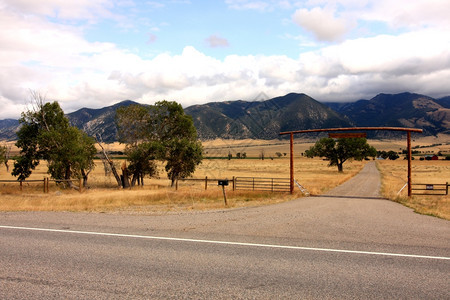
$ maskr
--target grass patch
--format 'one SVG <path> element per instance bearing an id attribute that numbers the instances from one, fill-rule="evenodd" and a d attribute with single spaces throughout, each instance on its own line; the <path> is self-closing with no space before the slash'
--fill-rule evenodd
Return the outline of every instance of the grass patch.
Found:
<path id="1" fill-rule="evenodd" d="M 382 175 L 382 193 L 384 197 L 400 203 L 408 207 L 412 208 L 418 213 L 439 217 L 450 221 L 450 196 L 432 195 L 414 195 L 411 197 L 407 197 L 407 192 L 406 187 L 399 195 L 398 193 L 407 181 L 407 162 L 403 160 L 392 161 L 386 160 L 384 161 L 378 161 L 377 165 Z M 432 184 L 441 183 L 446 183 L 450 178 L 450 161 L 441 160 L 439 161 L 412 161 L 412 183 L 428 183 Z"/>
<path id="2" fill-rule="evenodd" d="M 21 192 L 17 182 L 9 183 L 0 183 L 0 211 L 83 211 L 106 212 L 121 211 L 147 213 L 173 212 L 187 210 L 209 210 L 274 204 L 303 196 L 298 189 L 294 194 L 244 191 L 232 191 L 231 183 L 226 189 L 228 206 L 225 206 L 221 187 L 217 186 L 217 182 L 209 182 L 206 191 L 204 181 L 180 181 L 178 190 L 170 186 L 170 181 L 164 178 L 156 179 L 145 179 L 145 185 L 131 189 L 119 190 L 112 175 L 105 176 L 100 160 L 96 161 L 97 167 L 89 177 L 89 188 L 82 193 L 69 189 L 65 189 L 50 181 L 50 191 L 47 195 L 43 193 L 43 184 L 40 182 L 24 184 Z M 270 160 L 205 160 L 198 168 L 193 177 L 198 178 L 221 179 L 231 179 L 235 176 L 250 177 L 289 178 L 289 158 L 281 158 Z M 351 162 L 344 164 L 344 173 L 339 173 L 335 167 L 329 168 L 326 160 L 297 157 L 295 161 L 295 178 L 313 194 L 319 194 L 342 183 L 360 171 L 365 162 Z M 35 171 L 30 179 L 42 179 L 46 175 L 46 163 L 42 163 Z M 0 179 L 15 179 L 8 174 L 1 173 Z M 162 169 L 160 175 L 164 174 Z"/>
<path id="3" fill-rule="evenodd" d="M 214 182 L 208 183 L 208 190 L 204 190 L 204 182 L 180 181 L 178 192 L 170 186 L 170 182 L 166 179 L 163 166 L 159 165 L 161 179 L 145 179 L 145 186 L 126 190 L 118 190 L 113 175 L 105 176 L 101 161 L 96 160 L 96 167 L 89 177 L 89 189 L 81 194 L 76 191 L 62 188 L 51 182 L 49 194 L 43 194 L 42 183 L 29 183 L 24 185 L 21 192 L 18 183 L 0 183 L 0 211 L 82 211 L 115 212 L 157 213 L 198 210 L 225 209 L 222 191 Z M 289 141 L 217 140 L 204 143 L 206 156 L 226 158 L 224 159 L 205 159 L 196 171 L 193 178 L 230 179 L 234 176 L 250 177 L 289 178 L 289 154 L 272 160 L 268 157 L 275 157 L 276 152 L 284 153 L 289 152 Z M 367 162 L 345 162 L 343 173 L 339 173 L 336 167 L 328 167 L 328 162 L 317 158 L 313 159 L 304 158 L 300 154 L 313 145 L 313 141 L 296 140 L 294 145 L 295 161 L 295 178 L 313 195 L 323 194 L 357 174 Z M 382 192 L 384 197 L 411 207 L 417 212 L 436 216 L 450 220 L 450 196 L 420 196 L 406 197 L 406 191 L 399 195 L 396 194 L 406 182 L 406 174 L 407 162 L 400 159 L 395 161 L 378 161 L 377 165 L 382 174 Z M 293 194 L 231 191 L 231 185 L 227 190 L 229 208 L 245 207 L 278 203 L 302 196 L 298 190 Z M 450 161 L 425 161 L 413 160 L 413 182 L 445 183 L 450 180 Z M 394 141 L 368 141 L 378 149 L 398 151 L 406 146 L 404 140 Z M 447 151 L 450 146 L 440 140 L 414 140 L 412 145 L 432 145 L 441 143 L 441 146 L 433 146 L 435 151 Z M 40 180 L 48 176 L 46 164 L 42 162 L 33 173 L 30 179 Z M 244 153 L 249 157 L 258 157 L 263 151 L 267 159 L 235 159 L 237 153 Z M 0 165 L 0 179 L 10 180 L 15 178 L 6 172 L 6 167 Z M 112 151 L 123 151 L 123 144 L 106 145 Z M 233 155 L 233 160 L 226 159 L 229 152 Z M 119 166 L 123 161 L 117 161 Z"/>

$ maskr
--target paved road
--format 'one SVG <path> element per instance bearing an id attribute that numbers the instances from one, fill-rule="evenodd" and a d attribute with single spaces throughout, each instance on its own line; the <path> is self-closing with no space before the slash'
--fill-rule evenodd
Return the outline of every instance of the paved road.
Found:
<path id="1" fill-rule="evenodd" d="M 448 221 L 416 214 L 401 205 L 379 198 L 379 176 L 373 164 L 369 164 L 349 185 L 355 194 L 348 193 L 348 189 L 329 191 L 328 196 L 303 198 L 286 203 L 271 206 L 221 211 L 157 215 L 58 213 L 0 213 L 0 298 L 14 299 L 58 298 L 75 299 L 169 298 L 264 299 L 268 298 L 315 299 L 400 299 L 449 298 L 450 283 L 450 226 Z"/>

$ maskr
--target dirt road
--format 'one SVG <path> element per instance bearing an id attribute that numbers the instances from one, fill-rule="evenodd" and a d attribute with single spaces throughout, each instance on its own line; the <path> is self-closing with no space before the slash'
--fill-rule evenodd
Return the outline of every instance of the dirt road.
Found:
<path id="1" fill-rule="evenodd" d="M 380 198 L 380 193 L 381 183 L 379 171 L 377 170 L 375 162 L 369 162 L 362 171 L 352 178 L 343 184 L 326 193 L 326 195 L 331 196 L 337 196 L 342 197 L 346 196 L 351 197 L 359 197 L 364 198 L 369 197 Z"/>

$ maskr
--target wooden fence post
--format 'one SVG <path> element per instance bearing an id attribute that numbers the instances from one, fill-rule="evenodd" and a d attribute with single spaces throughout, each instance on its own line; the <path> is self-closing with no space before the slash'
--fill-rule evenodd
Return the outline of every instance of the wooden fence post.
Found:
<path id="1" fill-rule="evenodd" d="M 232 186 L 234 192 L 235 190 L 235 176 L 233 176 L 233 181 Z"/>
<path id="2" fill-rule="evenodd" d="M 47 193 L 46 187 L 47 179 L 48 178 L 44 177 L 43 182 L 43 192 L 46 193 Z"/>
<path id="3" fill-rule="evenodd" d="M 207 190 L 208 181 L 208 177 L 206 175 L 205 177 L 205 190 Z"/>
<path id="4" fill-rule="evenodd" d="M 82 193 L 83 186 L 82 179 L 81 177 L 79 180 L 79 192 Z"/>
<path id="5" fill-rule="evenodd" d="M 227 200 L 225 188 L 225 185 L 222 185 L 224 200 L 225 206 L 229 205 L 227 204 Z"/>

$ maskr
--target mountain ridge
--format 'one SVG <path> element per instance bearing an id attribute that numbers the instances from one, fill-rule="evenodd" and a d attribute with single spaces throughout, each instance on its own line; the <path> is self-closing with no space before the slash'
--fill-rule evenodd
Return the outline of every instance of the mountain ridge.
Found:
<path id="1" fill-rule="evenodd" d="M 279 138 L 279 132 L 293 130 L 327 128 L 363 126 L 379 127 L 385 126 L 422 128 L 425 135 L 435 135 L 439 133 L 450 134 L 450 96 L 437 99 L 424 95 L 406 92 L 397 94 L 389 94 L 381 93 L 369 100 L 363 99 L 353 102 L 344 102 L 338 103 L 320 102 L 303 93 L 293 93 L 265 100 L 255 101 L 233 100 L 218 102 L 213 102 L 186 107 L 185 112 L 192 117 L 200 138 L 204 140 L 217 138 L 232 139 L 270 139 Z M 101 136 L 105 142 L 112 142 L 117 140 L 117 130 L 114 119 L 116 108 L 133 104 L 144 105 L 130 100 L 124 100 L 113 105 L 97 109 L 82 108 L 66 115 L 71 124 L 81 129 L 91 136 Z M 12 119 L 0 120 L 0 140 L 15 140 L 15 133 L 19 127 L 19 122 Z"/>

